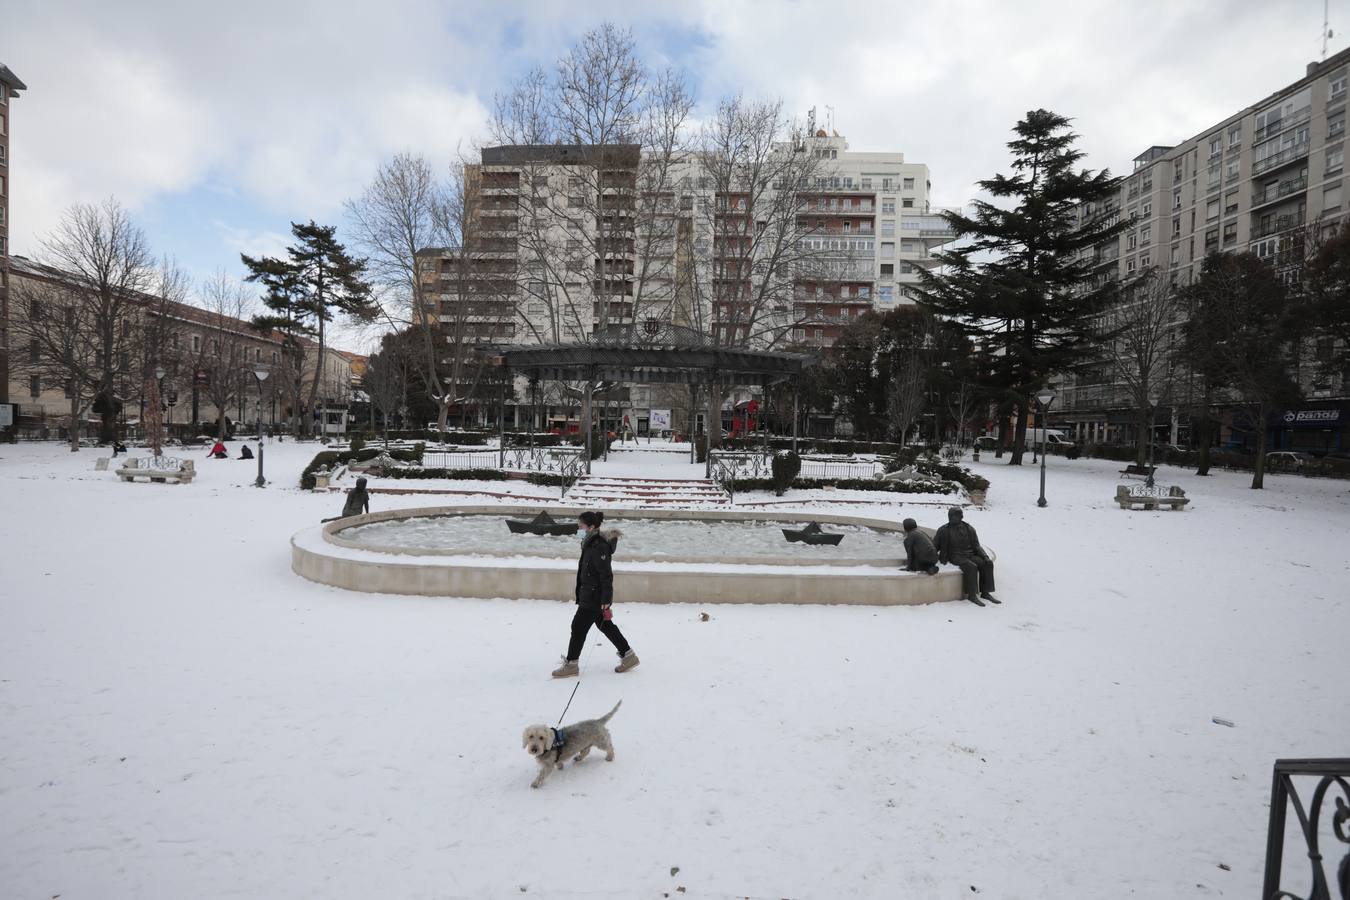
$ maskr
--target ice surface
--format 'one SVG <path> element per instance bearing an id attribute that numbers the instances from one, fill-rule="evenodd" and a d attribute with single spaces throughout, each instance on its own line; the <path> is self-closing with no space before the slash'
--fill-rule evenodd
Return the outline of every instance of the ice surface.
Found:
<path id="1" fill-rule="evenodd" d="M 838 546 L 789 543 L 782 534 L 783 528 L 800 529 L 806 522 L 748 522 L 624 519 L 607 520 L 604 527 L 618 529 L 622 534 L 615 560 L 628 556 L 645 558 L 666 556 L 689 559 L 704 558 L 775 556 L 816 557 L 822 558 L 904 556 L 901 537 L 865 527 L 825 524 L 824 531 L 846 535 Z M 337 536 L 369 546 L 405 549 L 432 549 L 458 553 L 509 551 L 542 556 L 578 556 L 580 542 L 573 536 L 548 536 L 508 533 L 504 516 L 430 516 L 372 523 L 342 530 Z"/>

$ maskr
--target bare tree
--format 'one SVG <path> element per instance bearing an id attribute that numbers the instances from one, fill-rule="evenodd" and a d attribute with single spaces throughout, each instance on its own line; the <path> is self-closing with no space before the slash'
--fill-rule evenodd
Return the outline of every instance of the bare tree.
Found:
<path id="1" fill-rule="evenodd" d="M 177 377 L 182 363 L 186 357 L 181 345 L 180 311 L 189 293 L 189 279 L 185 272 L 170 260 L 164 259 L 157 270 L 153 294 L 145 299 L 141 311 L 138 383 L 136 387 L 141 398 L 141 425 L 147 441 L 155 457 L 161 454 L 164 439 L 168 436 L 163 417 L 166 406 L 164 390 L 173 388 L 167 378 Z"/>
<path id="2" fill-rule="evenodd" d="M 357 245 L 369 260 L 370 272 L 383 293 L 382 319 L 397 332 L 409 328 L 422 347 L 412 360 L 403 352 L 403 363 L 414 362 L 420 365 L 420 381 L 438 406 L 438 426 L 444 432 L 447 409 L 455 394 L 453 388 L 456 366 L 452 361 L 449 386 L 443 382 L 441 308 L 438 278 L 423 278 L 422 266 L 435 266 L 438 246 L 449 247 L 455 235 L 462 234 L 463 184 L 458 182 L 460 196 L 456 198 L 424 157 L 405 152 L 382 164 L 360 197 L 345 204 L 354 226 Z"/>
<path id="3" fill-rule="evenodd" d="M 903 447 L 912 426 L 926 406 L 928 382 L 928 365 L 917 348 L 908 348 L 908 351 L 895 367 L 888 395 L 888 411 L 891 425 L 898 443 Z"/>
<path id="4" fill-rule="evenodd" d="M 248 360 L 246 355 L 250 345 L 239 325 L 241 320 L 247 321 L 250 311 L 250 296 L 243 286 L 222 272 L 218 272 L 202 284 L 199 296 L 199 302 L 206 331 L 200 346 L 190 359 L 194 370 L 205 379 L 204 392 L 217 411 L 217 438 L 223 439 L 227 436 L 226 411 L 231 403 L 245 394 L 248 382 Z"/>
<path id="5" fill-rule="evenodd" d="M 1163 272 L 1153 269 L 1125 287 L 1120 300 L 1106 315 L 1114 338 L 1111 356 L 1115 377 L 1125 389 L 1136 412 L 1138 424 L 1136 462 L 1142 466 L 1150 455 L 1156 409 L 1172 401 L 1175 387 L 1175 356 L 1180 342 L 1185 310 L 1179 293 Z"/>
<path id="6" fill-rule="evenodd" d="M 416 364 L 415 353 L 409 353 L 409 349 L 420 346 L 420 335 L 407 331 L 384 336 L 378 351 L 369 357 L 364 382 L 374 408 L 381 414 L 386 447 L 388 443 L 389 423 L 394 416 L 406 408 L 410 368 Z"/>
<path id="7" fill-rule="evenodd" d="M 72 453 L 79 450 L 80 424 L 102 384 L 102 367 L 99 363 L 101 336 L 94 305 L 83 290 L 61 282 L 51 283 L 31 279 L 11 280 L 12 301 L 10 326 L 14 351 L 11 355 L 11 365 L 15 373 L 37 379 L 40 391 L 43 384 L 62 386 L 69 404 L 68 437 Z"/>
<path id="8" fill-rule="evenodd" d="M 154 288 L 155 264 L 143 232 L 132 221 L 127 211 L 113 198 L 96 205 L 77 204 L 67 209 L 55 231 L 42 242 L 42 260 L 63 271 L 80 297 L 76 320 L 94 342 L 93 364 L 98 379 L 92 408 L 101 416 L 100 442 L 106 443 L 114 440 L 119 409 L 117 386 L 134 374 L 132 349 L 136 338 L 134 323 L 141 297 Z"/>

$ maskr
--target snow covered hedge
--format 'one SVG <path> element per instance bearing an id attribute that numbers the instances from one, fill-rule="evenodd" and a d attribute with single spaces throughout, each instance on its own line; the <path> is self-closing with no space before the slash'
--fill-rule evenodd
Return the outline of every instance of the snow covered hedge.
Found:
<path id="1" fill-rule="evenodd" d="M 462 480 L 500 481 L 508 480 L 509 476 L 506 472 L 494 469 L 453 469 L 430 467 L 389 467 L 380 470 L 380 476 L 396 479 L 439 479 Z"/>
<path id="2" fill-rule="evenodd" d="M 837 479 L 797 478 L 791 482 L 791 489 L 816 489 L 829 487 L 834 489 L 890 493 L 931 494 L 952 494 L 960 491 L 960 486 L 950 482 L 933 483 L 927 482 L 890 482 L 873 479 Z M 735 486 L 737 492 L 763 490 L 776 492 L 775 481 L 770 478 L 736 479 Z"/>

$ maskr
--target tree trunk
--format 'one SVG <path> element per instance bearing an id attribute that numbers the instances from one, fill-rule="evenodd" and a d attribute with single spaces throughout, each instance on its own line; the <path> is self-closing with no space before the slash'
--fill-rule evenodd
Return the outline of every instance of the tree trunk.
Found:
<path id="1" fill-rule="evenodd" d="M 1000 409 L 997 432 L 995 451 L 995 459 L 1001 459 L 1007 444 L 1008 416 L 1006 409 Z"/>
<path id="2" fill-rule="evenodd" d="M 76 452 L 80 449 L 78 431 L 79 413 L 80 415 L 78 395 L 72 390 L 69 419 L 68 434 L 71 452 Z"/>
<path id="3" fill-rule="evenodd" d="M 1213 436 L 1212 431 L 1213 423 L 1209 414 L 1208 395 L 1205 404 L 1201 412 L 1199 447 L 1197 476 L 1208 476 L 1211 463 L 1211 446 L 1213 442 Z"/>
<path id="4" fill-rule="evenodd" d="M 1022 465 L 1026 444 L 1026 432 L 1027 424 L 1024 404 L 1019 403 L 1016 409 L 1016 420 L 1012 452 L 1007 465 Z"/>
<path id="5" fill-rule="evenodd" d="M 1251 489 L 1263 489 L 1264 485 L 1265 463 L 1265 458 L 1268 436 L 1268 429 L 1267 424 L 1270 408 L 1268 403 L 1262 402 L 1257 405 L 1256 440 L 1256 451 Z"/>
<path id="6" fill-rule="evenodd" d="M 707 433 L 708 449 L 720 448 L 722 443 L 721 432 L 721 408 L 723 400 L 722 386 L 715 384 L 708 384 L 706 413 L 707 419 L 705 426 Z"/>
<path id="7" fill-rule="evenodd" d="M 325 323 L 322 313 L 322 306 L 318 318 L 318 351 L 313 381 L 311 388 L 306 419 L 308 435 L 314 426 L 314 414 L 317 404 L 319 385 L 325 360 Z"/>
<path id="8" fill-rule="evenodd" d="M 1146 464 L 1149 443 L 1151 438 L 1152 415 L 1149 406 L 1141 405 L 1138 411 L 1138 433 L 1136 441 L 1136 464 L 1142 466 Z"/>

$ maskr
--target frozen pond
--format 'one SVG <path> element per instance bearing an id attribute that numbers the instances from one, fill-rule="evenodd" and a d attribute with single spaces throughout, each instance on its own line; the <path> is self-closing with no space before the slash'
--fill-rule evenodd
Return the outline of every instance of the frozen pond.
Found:
<path id="1" fill-rule="evenodd" d="M 854 525 L 824 525 L 824 531 L 846 535 L 837 546 L 790 543 L 782 535 L 782 528 L 801 529 L 807 522 L 772 522 L 625 518 L 605 522 L 605 530 L 616 529 L 623 533 L 616 555 L 617 559 L 670 557 L 680 559 L 773 556 L 827 559 L 889 557 L 904 557 L 900 535 Z M 422 516 L 360 525 L 339 531 L 339 538 L 380 549 L 436 550 L 449 553 L 504 552 L 530 556 L 563 557 L 579 555 L 579 540 L 574 536 L 544 536 L 509 533 L 505 516 L 468 515 L 464 516 Z"/>

